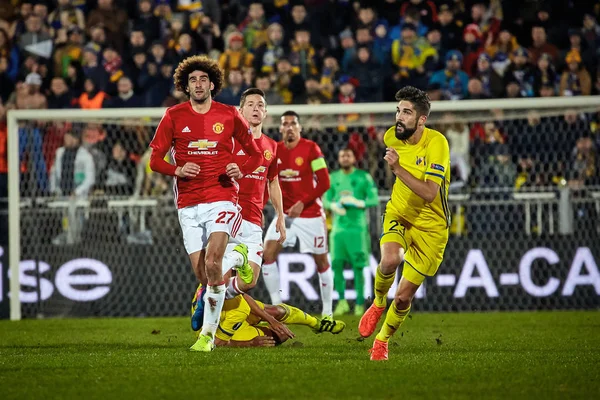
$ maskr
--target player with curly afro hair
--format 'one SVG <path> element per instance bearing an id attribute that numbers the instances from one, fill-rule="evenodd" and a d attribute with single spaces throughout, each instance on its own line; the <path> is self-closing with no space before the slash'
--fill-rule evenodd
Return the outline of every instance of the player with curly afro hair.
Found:
<path id="1" fill-rule="evenodd" d="M 187 58 L 180 62 L 175 71 L 174 78 L 174 83 L 176 89 L 185 93 L 193 103 L 205 103 L 210 95 L 212 98 L 218 94 L 223 87 L 224 75 L 217 62 L 205 56 L 200 56 L 196 55 Z"/>

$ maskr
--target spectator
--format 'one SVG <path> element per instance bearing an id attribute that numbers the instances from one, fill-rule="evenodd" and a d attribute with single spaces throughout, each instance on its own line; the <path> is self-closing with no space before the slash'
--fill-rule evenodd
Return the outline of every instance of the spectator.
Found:
<path id="1" fill-rule="evenodd" d="M 374 60 L 369 47 L 365 46 L 360 46 L 357 51 L 357 55 L 352 67 L 349 72 L 351 76 L 355 77 L 358 81 L 359 84 L 356 90 L 357 102 L 375 102 L 382 101 L 382 78 L 380 72 L 380 64 Z"/>
<path id="2" fill-rule="evenodd" d="M 462 62 L 462 54 L 456 50 L 452 50 L 446 54 L 446 69 L 438 71 L 433 74 L 429 82 L 429 86 L 438 85 L 442 93 L 442 98 L 445 100 L 454 100 L 463 99 L 467 96 L 468 90 L 468 75 L 460 69 Z"/>
<path id="3" fill-rule="evenodd" d="M 416 29 L 413 25 L 405 24 L 402 30 L 400 39 L 394 40 L 392 47 L 392 59 L 393 63 L 398 69 L 399 78 L 407 85 L 411 85 L 423 88 L 426 77 L 424 65 L 428 57 L 435 55 L 435 50 L 429 46 L 425 40 L 417 37 Z"/>
<path id="4" fill-rule="evenodd" d="M 75 100 L 71 91 L 62 77 L 56 77 L 52 79 L 50 89 L 50 94 L 48 97 L 48 109 L 67 109 L 74 108 L 75 104 Z"/>
<path id="5" fill-rule="evenodd" d="M 556 96 L 557 91 L 556 89 L 556 85 L 549 83 L 545 83 L 541 85 L 539 92 L 539 96 L 542 97 L 552 97 Z"/>
<path id="6" fill-rule="evenodd" d="M 436 4 L 432 1 L 426 0 L 410 0 L 409 2 L 405 2 L 401 7 L 400 11 L 400 15 L 404 17 L 408 12 L 412 9 L 419 15 L 422 22 L 425 26 L 430 27 L 437 22 L 438 16 L 438 12 Z"/>
<path id="7" fill-rule="evenodd" d="M 563 66 L 562 61 L 564 61 L 568 53 L 574 50 L 578 51 L 582 59 L 583 66 L 589 71 L 594 71 L 596 62 L 595 57 L 595 49 L 590 47 L 587 42 L 583 40 L 582 35 L 580 30 L 576 29 L 570 29 L 569 32 L 569 42 L 570 46 L 561 53 L 560 63 L 556 65 Z"/>
<path id="8" fill-rule="evenodd" d="M 486 45 L 486 53 L 490 55 L 492 66 L 499 76 L 504 76 L 505 70 L 509 66 L 511 61 L 510 59 L 514 51 L 518 49 L 520 46 L 515 36 L 509 32 L 506 28 L 503 28 L 491 43 L 493 44 Z"/>
<path id="9" fill-rule="evenodd" d="M 464 29 L 463 36 L 464 43 L 462 51 L 464 58 L 462 69 L 470 76 L 474 76 L 476 61 L 483 50 L 483 45 L 481 41 L 482 35 L 479 26 L 475 24 L 470 24 Z"/>
<path id="10" fill-rule="evenodd" d="M 483 92 L 486 97 L 491 98 L 497 98 L 502 96 L 504 89 L 502 79 L 498 74 L 491 66 L 491 59 L 489 55 L 485 53 L 481 53 L 478 58 L 474 76 L 480 80 L 483 86 Z"/>
<path id="11" fill-rule="evenodd" d="M 322 90 L 319 77 L 317 76 L 309 76 L 305 81 L 305 93 L 294 100 L 299 104 L 308 104 L 317 105 L 327 103 L 329 102 L 329 98 L 322 93 Z"/>
<path id="12" fill-rule="evenodd" d="M 74 96 L 78 97 L 82 93 L 85 77 L 82 66 L 80 62 L 76 60 L 72 60 L 67 67 L 67 70 L 65 80 L 67 84 L 72 91 Z"/>
<path id="13" fill-rule="evenodd" d="M 123 66 L 123 61 L 121 57 L 114 47 L 106 47 L 103 52 L 102 66 L 105 72 L 108 77 L 108 81 L 106 86 L 104 89 L 108 94 L 112 95 L 116 94 L 116 90 L 115 83 L 124 75 Z"/>
<path id="14" fill-rule="evenodd" d="M 268 105 L 279 105 L 284 104 L 283 100 L 279 94 L 273 89 L 269 75 L 264 73 L 259 73 L 255 79 L 255 83 L 254 86 L 261 90 L 265 93 L 265 99 Z"/>
<path id="15" fill-rule="evenodd" d="M 160 73 L 150 82 L 145 95 L 145 105 L 151 107 L 159 107 L 164 99 L 165 99 L 174 88 L 173 77 L 173 64 L 167 60 L 160 67 Z"/>
<path id="16" fill-rule="evenodd" d="M 597 21 L 595 16 L 589 13 L 585 13 L 583 20 L 583 27 L 581 32 L 583 37 L 585 41 L 592 49 L 596 49 L 600 43 L 600 26 Z"/>
<path id="17" fill-rule="evenodd" d="M 559 52 L 556 46 L 547 42 L 546 30 L 544 26 L 539 25 L 537 26 L 533 26 L 531 30 L 532 41 L 533 39 L 532 45 L 529 49 L 530 57 L 532 63 L 536 65 L 540 56 L 545 53 L 550 55 L 554 64 L 559 61 Z"/>
<path id="18" fill-rule="evenodd" d="M 51 170 L 50 179 L 50 187 L 51 193 L 63 196 L 75 196 L 81 198 L 86 198 L 95 182 L 95 168 L 92 156 L 81 144 L 80 136 L 72 131 L 67 131 L 64 136 L 64 145 L 57 150 L 54 164 Z"/>
<path id="19" fill-rule="evenodd" d="M 102 91 L 98 89 L 93 79 L 86 78 L 84 82 L 84 92 L 80 95 L 79 100 L 79 106 L 83 109 L 98 109 L 102 108 L 102 104 L 107 98 L 106 94 Z"/>
<path id="20" fill-rule="evenodd" d="M 237 69 L 233 69 L 229 71 L 228 78 L 228 84 L 215 99 L 216 100 L 225 104 L 236 106 L 239 106 L 241 97 L 241 93 L 248 88 L 244 84 L 242 71 Z"/>
<path id="21" fill-rule="evenodd" d="M 454 12 L 448 4 L 442 4 L 439 9 L 438 19 L 440 24 L 436 26 L 440 31 L 442 39 L 441 44 L 442 49 L 445 51 L 459 48 L 462 36 L 462 31 L 461 29 L 455 20 Z"/>
<path id="22" fill-rule="evenodd" d="M 485 94 L 483 85 L 481 81 L 477 78 L 471 78 L 468 83 L 468 92 L 467 99 L 475 100 L 482 99 L 486 99 L 489 97 Z"/>
<path id="23" fill-rule="evenodd" d="M 239 70 L 246 67 L 252 67 L 255 56 L 243 47 L 243 36 L 238 32 L 232 32 L 227 39 L 228 47 L 223 54 L 219 57 L 219 65 L 224 72 L 225 76 L 228 76 L 230 70 L 234 69 Z"/>
<path id="24" fill-rule="evenodd" d="M 250 3 L 248 10 L 248 14 L 246 18 L 238 28 L 243 33 L 244 43 L 245 47 L 252 51 L 257 49 L 265 43 L 267 42 L 267 25 L 265 19 L 265 13 L 263 4 L 257 0 Z"/>
<path id="25" fill-rule="evenodd" d="M 143 32 L 148 41 L 152 42 L 161 38 L 160 20 L 159 17 L 154 14 L 152 0 L 139 0 L 138 5 L 137 16 L 133 22 L 133 26 L 135 30 L 139 30 Z"/>
<path id="26" fill-rule="evenodd" d="M 304 91 L 304 80 L 300 75 L 293 72 L 291 62 L 286 58 L 282 58 L 277 61 L 276 68 L 275 87 L 285 104 L 291 104 L 294 102 L 294 98 L 302 95 Z"/>
<path id="27" fill-rule="evenodd" d="M 534 88 L 536 95 L 540 95 L 541 89 L 544 86 L 555 86 L 558 81 L 558 77 L 553 64 L 552 65 L 552 60 L 549 54 L 544 53 L 539 57 L 537 65 L 537 69 L 533 72 L 535 73 Z"/>
<path id="28" fill-rule="evenodd" d="M 580 188 L 585 185 L 594 184 L 598 182 L 597 167 L 598 155 L 594 144 L 592 138 L 588 137 L 583 137 L 578 139 L 575 147 L 572 152 L 569 170 L 569 186 L 576 188 Z"/>
<path id="29" fill-rule="evenodd" d="M 81 9 L 75 7 L 72 0 L 57 0 L 57 8 L 52 11 L 48 17 L 48 24 L 52 30 L 67 29 L 78 27 L 82 32 L 85 28 L 85 17 Z"/>
<path id="30" fill-rule="evenodd" d="M 591 76 L 582 64 L 581 56 L 577 50 L 573 50 L 564 58 L 568 66 L 561 76 L 559 92 L 561 96 L 568 96 L 591 95 Z"/>
<path id="31" fill-rule="evenodd" d="M 317 66 L 317 61 L 316 52 L 310 42 L 310 32 L 307 27 L 298 27 L 294 33 L 294 40 L 291 45 L 290 53 L 288 58 L 292 66 L 292 71 L 306 79 L 310 75 L 318 73 Z"/>
<path id="32" fill-rule="evenodd" d="M 504 76 L 504 80 L 506 85 L 515 81 L 519 86 L 519 92 L 521 97 L 531 97 L 535 96 L 535 75 L 534 66 L 528 61 L 529 57 L 528 51 L 521 47 L 514 51 L 513 56 L 513 60 L 506 70 Z"/>
<path id="33" fill-rule="evenodd" d="M 337 60 L 334 56 L 330 54 L 326 54 L 324 58 L 321 77 L 320 81 L 321 85 L 322 92 L 328 99 L 332 99 L 334 93 L 337 88 L 337 84 L 341 75 L 340 67 Z"/>
<path id="34" fill-rule="evenodd" d="M 25 26 L 26 32 L 18 37 L 18 43 L 21 51 L 25 53 L 43 57 L 47 59 L 51 56 L 53 46 L 50 35 L 44 30 L 42 20 L 39 16 L 32 14 L 27 18 Z M 44 42 L 44 47 L 40 46 Z"/>
<path id="35" fill-rule="evenodd" d="M 100 46 L 88 43 L 83 50 L 83 72 L 85 77 L 93 81 L 100 90 L 105 90 L 109 80 L 108 74 L 103 66 L 99 64 L 98 56 L 100 50 Z"/>
<path id="36" fill-rule="evenodd" d="M 98 25 L 105 27 L 108 41 L 119 50 L 123 50 L 123 46 L 125 37 L 125 33 L 128 26 L 128 20 L 126 12 L 121 8 L 113 4 L 113 0 L 98 0 L 97 8 L 91 11 L 88 16 L 86 25 L 90 27 Z"/>
<path id="37" fill-rule="evenodd" d="M 18 38 L 22 36 L 26 31 L 26 22 L 29 16 L 33 14 L 33 0 L 23 0 L 19 8 L 18 18 L 15 20 L 11 26 L 10 33 L 10 38 Z"/>
<path id="38" fill-rule="evenodd" d="M 6 103 L 10 97 L 14 90 L 15 86 L 7 71 L 8 71 L 9 67 L 9 62 L 7 58 L 3 56 L 0 56 L 0 103 Z"/>
<path id="39" fill-rule="evenodd" d="M 267 40 L 257 49 L 254 61 L 254 66 L 256 71 L 269 73 L 274 72 L 276 61 L 287 53 L 284 46 L 283 27 L 278 23 L 271 23 L 267 29 Z"/>
<path id="40" fill-rule="evenodd" d="M 129 77 L 123 76 L 118 80 L 117 89 L 118 92 L 116 97 L 110 98 L 104 101 L 103 108 L 130 108 L 143 107 L 144 105 L 143 100 L 139 96 L 135 94 L 133 89 L 133 85 Z"/>
<path id="41" fill-rule="evenodd" d="M 27 75 L 25 82 L 17 85 L 17 90 L 13 94 L 12 98 L 9 101 L 9 108 L 24 109 L 47 109 L 47 98 L 39 91 L 42 84 L 42 78 L 38 73 L 32 72 Z"/>
<path id="42" fill-rule="evenodd" d="M 71 61 L 82 61 L 83 42 L 84 38 L 80 29 L 76 25 L 67 31 L 67 39 L 65 43 L 57 47 L 54 53 L 54 75 L 57 76 L 66 77 L 68 67 Z"/>
<path id="43" fill-rule="evenodd" d="M 195 41 L 200 44 L 200 48 L 206 49 L 206 52 L 210 54 L 218 54 L 224 50 L 224 46 L 222 34 L 219 25 L 211 20 L 208 16 L 204 15 L 202 18 L 202 24 L 194 31 Z"/>
<path id="44" fill-rule="evenodd" d="M 127 151 L 121 142 L 117 140 L 112 147 L 112 156 L 109 160 L 103 175 L 102 188 L 107 195 L 125 195 L 129 196 L 133 195 L 136 171 L 136 167 L 134 161 L 130 159 Z"/>
<path id="45" fill-rule="evenodd" d="M 3 73 L 6 73 L 6 77 L 10 79 L 13 83 L 16 79 L 19 67 L 19 52 L 17 47 L 12 44 L 9 36 L 7 31 L 1 28 L 0 29 L 0 58 L 6 58 L 6 67 Z"/>

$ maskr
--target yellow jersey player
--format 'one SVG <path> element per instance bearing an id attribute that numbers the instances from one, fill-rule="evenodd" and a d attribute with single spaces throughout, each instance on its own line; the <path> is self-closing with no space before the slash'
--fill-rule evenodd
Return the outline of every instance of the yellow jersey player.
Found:
<path id="1" fill-rule="evenodd" d="M 359 332 L 364 338 L 372 335 L 385 309 L 388 291 L 394 281 L 397 268 L 403 263 L 402 277 L 393 301 L 386 315 L 385 321 L 370 351 L 372 360 L 388 360 L 388 340 L 398 329 L 410 311 L 412 299 L 426 277 L 435 275 L 442 260 L 447 242 L 450 223 L 450 214 L 448 204 L 448 189 L 450 182 L 450 159 L 448 142 L 441 133 L 425 126 L 430 110 L 430 100 L 426 93 L 413 87 L 405 87 L 397 92 L 396 125 L 387 130 L 384 139 L 387 149 L 384 159 L 392 170 L 396 177 L 391 197 L 382 216 L 383 232 L 380 239 L 381 261 L 377 269 L 374 286 L 375 300 L 359 321 Z"/>

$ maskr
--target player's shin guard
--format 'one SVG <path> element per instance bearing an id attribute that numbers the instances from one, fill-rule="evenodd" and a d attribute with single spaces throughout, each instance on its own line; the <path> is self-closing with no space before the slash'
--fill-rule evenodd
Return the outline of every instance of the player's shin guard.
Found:
<path id="1" fill-rule="evenodd" d="M 281 321 L 282 322 L 289 325 L 292 324 L 301 325 L 305 325 L 315 329 L 319 322 L 318 319 L 295 307 L 285 304 L 278 305 L 285 310 L 285 314 Z"/>
<path id="2" fill-rule="evenodd" d="M 331 266 L 333 271 L 334 277 L 334 285 L 335 289 L 338 294 L 340 300 L 345 299 L 345 289 L 346 283 L 344 277 L 344 261 L 333 260 Z"/>
<path id="3" fill-rule="evenodd" d="M 278 263 L 274 262 L 270 264 L 263 264 L 262 269 L 263 278 L 267 289 L 269 292 L 271 299 L 271 304 L 276 305 L 281 304 L 280 287 L 280 278 L 277 264 Z"/>
<path id="4" fill-rule="evenodd" d="M 201 335 L 209 335 L 214 339 L 220 318 L 220 314 L 222 310 L 225 297 L 226 288 L 224 283 L 217 285 L 209 285 L 207 288 L 207 292 L 205 296 L 205 304 L 203 324 Z"/>
<path id="5" fill-rule="evenodd" d="M 353 267 L 354 275 L 354 280 L 356 295 L 356 305 L 364 305 L 364 283 L 365 285 L 364 276 L 364 271 L 366 267 Z"/>
<path id="6" fill-rule="evenodd" d="M 322 316 L 332 316 L 333 312 L 332 305 L 333 283 L 333 275 L 331 270 L 332 269 L 328 267 L 325 271 L 319 272 L 320 290 L 322 300 L 323 304 Z"/>
<path id="7" fill-rule="evenodd" d="M 390 288 L 394 282 L 396 271 L 388 275 L 384 275 L 381 271 L 379 265 L 376 272 L 374 287 L 375 296 L 374 303 L 376 306 L 381 308 L 386 306 L 387 302 L 386 298 Z"/>
<path id="8" fill-rule="evenodd" d="M 397 310 L 396 305 L 394 301 L 388 310 L 384 323 L 380 331 L 376 337 L 379 341 L 387 342 L 392 335 L 396 332 L 403 322 L 410 311 L 410 306 L 404 310 Z"/>

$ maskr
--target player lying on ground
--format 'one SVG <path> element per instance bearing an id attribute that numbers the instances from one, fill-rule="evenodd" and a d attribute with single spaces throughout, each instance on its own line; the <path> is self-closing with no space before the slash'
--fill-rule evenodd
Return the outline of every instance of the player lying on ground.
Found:
<path id="1" fill-rule="evenodd" d="M 329 332 L 333 334 L 340 334 L 346 326 L 343 321 L 327 319 L 328 318 L 319 319 L 295 307 L 286 304 L 270 305 L 255 300 L 246 293 L 225 301 L 216 335 L 215 345 L 220 346 L 245 347 L 271 347 L 284 342 L 295 336 L 286 325 L 303 325 L 312 329 L 314 333 Z"/>
<path id="2" fill-rule="evenodd" d="M 450 219 L 448 204 L 448 189 L 450 182 L 450 159 L 448 142 L 441 133 L 425 126 L 430 109 L 430 102 L 426 93 L 413 87 L 405 87 L 395 95 L 398 102 L 396 113 L 396 124 L 385 133 L 384 139 L 387 149 L 384 159 L 397 177 L 383 216 L 383 233 L 380 240 L 381 260 L 376 272 L 374 286 L 375 300 L 360 320 L 359 333 L 366 338 L 375 331 L 378 322 L 385 310 L 387 294 L 394 281 L 397 268 L 403 263 L 402 276 L 392 304 L 387 313 L 384 322 L 371 350 L 371 360 L 388 360 L 388 340 L 398 329 L 409 313 L 414 296 L 426 277 L 435 275 L 442 261 L 448 238 Z"/>

